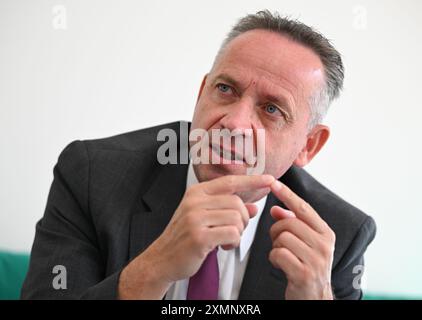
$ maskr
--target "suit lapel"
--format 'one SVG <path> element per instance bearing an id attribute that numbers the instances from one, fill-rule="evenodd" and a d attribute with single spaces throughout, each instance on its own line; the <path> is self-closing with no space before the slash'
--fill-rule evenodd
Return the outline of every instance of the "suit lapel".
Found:
<path id="1" fill-rule="evenodd" d="M 129 255 L 131 259 L 147 248 L 154 240 L 158 238 L 168 224 L 174 212 L 177 208 L 184 194 L 186 186 L 187 165 L 170 164 L 159 166 L 156 178 L 147 192 L 141 197 L 146 205 L 143 209 L 139 209 L 132 217 L 130 229 L 130 238 Z"/>

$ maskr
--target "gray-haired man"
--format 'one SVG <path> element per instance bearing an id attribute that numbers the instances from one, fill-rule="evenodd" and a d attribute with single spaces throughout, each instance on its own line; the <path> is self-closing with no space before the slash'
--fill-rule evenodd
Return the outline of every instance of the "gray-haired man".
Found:
<path id="1" fill-rule="evenodd" d="M 229 34 L 201 85 L 190 131 L 203 130 L 211 137 L 212 130 L 228 130 L 240 136 L 254 138 L 258 130 L 265 130 L 265 165 L 262 174 L 247 175 L 248 164 L 239 160 L 231 145 L 209 143 L 210 156 L 222 159 L 229 152 L 229 163 L 207 163 L 191 161 L 189 165 L 163 165 L 157 162 L 158 143 L 156 137 L 162 129 L 178 129 L 178 122 L 105 139 L 73 143 L 64 150 L 55 169 L 55 176 L 44 217 L 39 223 L 32 253 L 30 270 L 23 289 L 23 298 L 70 298 L 183 299 L 200 296 L 190 295 L 195 276 L 201 273 L 213 253 L 213 269 L 219 270 L 208 286 L 215 291 L 207 297 L 223 299 L 359 299 L 363 293 L 356 283 L 356 270 L 363 265 L 363 254 L 375 235 L 375 224 L 372 219 L 325 188 L 302 169 L 321 149 L 329 138 L 329 128 L 321 123 L 329 105 L 339 94 L 343 81 L 343 67 L 340 55 L 324 37 L 302 23 L 265 11 L 242 18 Z M 67 267 L 68 290 L 55 290 L 49 281 L 54 264 Z M 189 147 L 179 135 L 176 148 Z M 208 289 L 205 281 L 203 291 Z"/>

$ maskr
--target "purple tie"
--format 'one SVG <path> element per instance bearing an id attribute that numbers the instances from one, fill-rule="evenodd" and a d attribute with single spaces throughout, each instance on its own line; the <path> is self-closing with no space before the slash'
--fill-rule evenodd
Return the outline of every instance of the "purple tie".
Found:
<path id="1" fill-rule="evenodd" d="M 192 276 L 189 281 L 187 296 L 187 300 L 218 300 L 219 280 L 219 271 L 217 257 L 217 247 L 214 250 L 210 252 L 204 261 L 197 273 Z"/>

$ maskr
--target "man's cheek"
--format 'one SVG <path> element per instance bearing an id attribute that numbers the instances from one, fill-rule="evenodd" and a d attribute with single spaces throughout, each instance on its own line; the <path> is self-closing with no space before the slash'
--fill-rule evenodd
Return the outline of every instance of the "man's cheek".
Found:
<path id="1" fill-rule="evenodd" d="M 266 171 L 267 173 L 272 175 L 277 178 L 283 175 L 289 168 L 293 162 L 290 158 L 288 153 L 280 147 L 274 147 L 274 150 L 277 150 L 277 152 L 271 152 L 267 153 L 266 164 Z"/>
<path id="2" fill-rule="evenodd" d="M 206 104 L 196 107 L 199 108 L 195 113 L 195 118 L 197 125 L 198 128 L 201 128 L 205 130 L 209 130 L 221 117 L 222 116 L 218 114 L 217 109 L 217 108 L 207 104 Z"/>

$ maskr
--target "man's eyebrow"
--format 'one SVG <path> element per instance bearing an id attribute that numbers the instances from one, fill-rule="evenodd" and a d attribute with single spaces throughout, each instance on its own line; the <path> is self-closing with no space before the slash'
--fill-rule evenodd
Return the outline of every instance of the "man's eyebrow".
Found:
<path id="1" fill-rule="evenodd" d="M 224 73 L 222 73 L 215 77 L 213 84 L 214 86 L 220 79 L 228 84 L 240 89 L 242 88 L 241 83 L 229 75 Z"/>

